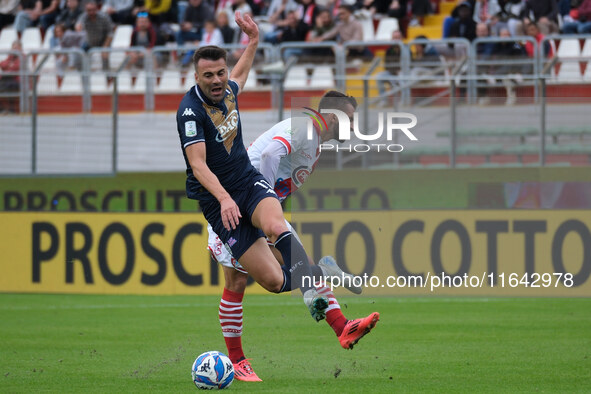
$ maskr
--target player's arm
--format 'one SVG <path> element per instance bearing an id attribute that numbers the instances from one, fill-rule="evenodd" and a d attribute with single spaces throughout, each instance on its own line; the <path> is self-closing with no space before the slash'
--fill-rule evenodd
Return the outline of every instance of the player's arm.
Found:
<path id="1" fill-rule="evenodd" d="M 230 79 L 238 83 L 239 89 L 238 94 L 241 92 L 245 84 L 252 66 L 258 45 L 259 37 L 259 32 L 256 23 L 251 19 L 249 15 L 245 15 L 244 19 L 237 10 L 235 17 L 236 22 L 243 32 L 247 34 L 249 38 L 249 42 L 244 52 L 230 74 Z"/>
<path id="2" fill-rule="evenodd" d="M 185 148 L 185 152 L 191 166 L 194 175 L 201 184 L 204 187 L 217 199 L 220 204 L 220 211 L 223 224 L 228 231 L 235 229 L 239 222 L 241 215 L 238 207 L 227 191 L 224 189 L 216 175 L 208 168 L 206 161 L 206 148 L 204 142 L 198 142 L 190 145 Z"/>
<path id="3" fill-rule="evenodd" d="M 277 174 L 281 158 L 286 156 L 290 153 L 285 143 L 275 139 L 273 139 L 265 148 L 261 154 L 260 167 L 260 171 L 264 178 L 268 181 L 270 185 L 275 185 L 277 177 Z"/>

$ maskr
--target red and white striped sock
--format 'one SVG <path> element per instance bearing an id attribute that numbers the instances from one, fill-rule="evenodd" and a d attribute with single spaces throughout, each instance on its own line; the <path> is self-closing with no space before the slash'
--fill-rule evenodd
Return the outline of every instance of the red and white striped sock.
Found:
<path id="1" fill-rule="evenodd" d="M 340 306 L 333 292 L 326 286 L 316 287 L 317 292 L 321 295 L 326 296 L 329 300 L 329 305 L 326 311 L 326 320 L 333 330 L 338 337 L 340 336 L 347 322 L 346 318 L 343 314 L 341 310 Z"/>
<path id="2" fill-rule="evenodd" d="M 233 363 L 237 363 L 241 359 L 245 358 L 241 343 L 241 339 L 243 323 L 243 315 L 242 300 L 245 293 L 237 293 L 224 288 L 222 298 L 219 307 L 219 319 L 226 344 L 228 352 L 228 356 Z"/>

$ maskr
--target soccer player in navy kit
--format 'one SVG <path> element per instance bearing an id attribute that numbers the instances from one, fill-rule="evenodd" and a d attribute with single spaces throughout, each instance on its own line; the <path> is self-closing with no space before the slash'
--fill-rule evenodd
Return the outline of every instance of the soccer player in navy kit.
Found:
<path id="1" fill-rule="evenodd" d="M 299 288 L 312 316 L 318 321 L 324 319 L 328 303 L 327 297 L 320 295 L 312 286 L 303 286 L 302 276 L 312 276 L 307 256 L 302 246 L 296 241 L 292 242 L 292 235 L 285 223 L 282 209 L 273 188 L 251 164 L 242 140 L 241 124 L 236 97 L 244 85 L 253 61 L 258 43 L 258 28 L 248 15 L 243 18 L 237 12 L 235 21 L 250 40 L 243 54 L 229 77 L 226 61 L 226 50 L 212 46 L 203 47 L 195 52 L 194 59 L 196 85 L 182 98 L 177 115 L 177 127 L 187 167 L 186 191 L 189 198 L 198 200 L 206 219 L 233 255 L 258 283 L 268 291 L 277 293 Z M 279 265 L 268 247 L 265 235 L 282 255 L 285 265 Z"/>
<path id="2" fill-rule="evenodd" d="M 308 176 L 298 176 L 298 174 L 312 174 L 320 156 L 320 144 L 338 138 L 339 122 L 335 114 L 320 114 L 323 121 L 311 124 L 316 133 L 307 137 L 309 118 L 300 116 L 281 121 L 259 136 L 248 148 L 248 154 L 252 164 L 265 178 L 269 184 L 275 185 L 274 190 L 281 201 L 303 185 Z M 242 347 L 243 313 L 242 303 L 247 283 L 248 274 L 240 264 L 225 247 L 213 230 L 208 226 L 209 238 L 208 247 L 213 258 L 222 265 L 225 283 L 219 309 L 219 319 L 227 349 L 227 354 L 234 366 L 235 379 L 252 382 L 261 381 L 246 356 Z M 375 312 L 364 318 L 348 320 L 343 313 L 335 296 L 328 287 L 320 284 L 315 286 L 319 294 L 327 296 L 329 300 L 325 321 L 334 331 L 342 347 L 346 349 L 352 349 L 354 345 L 374 327 L 379 319 L 379 313 Z M 363 288 L 350 284 L 345 284 L 345 276 L 353 280 L 353 275 L 343 272 L 331 256 L 325 256 L 315 265 L 311 266 L 314 277 L 324 277 L 328 281 L 332 277 L 342 278 L 344 287 L 355 293 L 360 294 Z M 338 109 L 352 119 L 357 105 L 356 100 L 337 91 L 329 91 L 320 100 L 318 109 Z M 298 238 L 297 234 L 286 221 L 294 237 Z M 279 262 L 283 258 L 274 253 Z"/>

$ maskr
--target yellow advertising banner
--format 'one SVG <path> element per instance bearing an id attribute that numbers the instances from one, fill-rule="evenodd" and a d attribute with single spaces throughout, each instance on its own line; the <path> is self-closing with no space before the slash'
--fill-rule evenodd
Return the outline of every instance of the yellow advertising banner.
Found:
<path id="1" fill-rule="evenodd" d="M 436 211 L 348 211 L 293 213 L 291 218 L 309 255 L 316 261 L 324 255 L 333 255 L 341 266 L 355 275 L 354 280 L 363 286 L 365 295 L 570 296 L 591 296 L 591 211 L 523 210 L 441 210 Z M 223 279 L 221 267 L 211 261 L 207 250 L 207 224 L 201 214 L 156 213 L 35 213 L 0 213 L 0 292 L 13 292 L 123 294 L 221 294 Z M 248 293 L 265 293 L 255 284 L 249 287 Z M 338 278 L 332 285 L 349 278 Z"/>
<path id="2" fill-rule="evenodd" d="M 292 219 L 309 254 L 316 259 L 323 255 L 333 255 L 341 267 L 360 277 L 366 295 L 409 295 L 556 296 L 591 296 L 591 211 L 523 210 L 438 210 L 434 211 L 343 211 L 319 213 L 292 213 Z"/>
<path id="3" fill-rule="evenodd" d="M 0 267 L 2 271 L 0 278 L 0 291 L 7 292 L 132 294 L 220 294 L 223 286 L 223 273 L 217 263 L 211 263 L 207 248 L 207 224 L 202 214 L 100 213 L 0 213 L 1 230 L 0 243 Z M 255 292 L 264 293 L 263 289 L 255 284 Z"/>

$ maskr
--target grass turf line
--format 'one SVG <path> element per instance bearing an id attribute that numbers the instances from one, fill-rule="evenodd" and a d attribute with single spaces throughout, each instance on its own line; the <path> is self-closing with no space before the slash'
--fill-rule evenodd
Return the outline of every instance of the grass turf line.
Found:
<path id="1" fill-rule="evenodd" d="M 314 323 L 300 299 L 287 296 L 256 296 L 247 294 L 244 304 L 244 348 L 263 384 L 234 381 L 229 390 L 252 392 L 389 392 L 398 391 L 463 392 L 535 391 L 558 392 L 589 391 L 591 371 L 591 299 L 438 298 L 434 297 L 384 298 L 342 297 L 342 310 L 349 319 L 364 316 L 375 310 L 380 312 L 381 319 L 376 328 L 351 351 L 341 349 L 332 331 L 324 322 Z M 226 350 L 217 319 L 218 296 L 117 296 L 0 294 L 0 392 L 190 392 L 195 390 L 190 378 L 190 366 L 197 355 L 208 350 Z"/>

